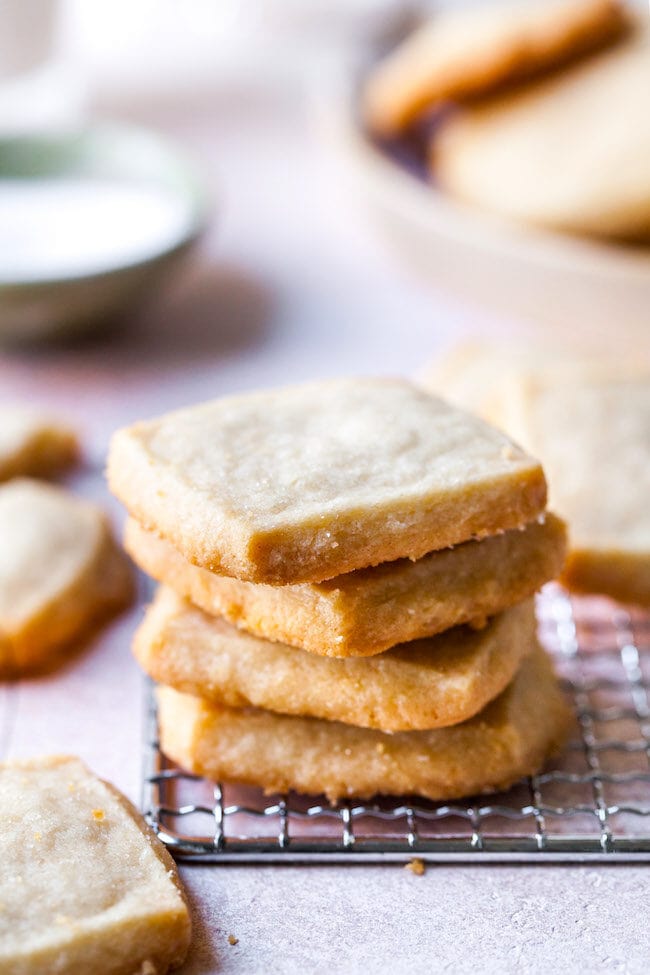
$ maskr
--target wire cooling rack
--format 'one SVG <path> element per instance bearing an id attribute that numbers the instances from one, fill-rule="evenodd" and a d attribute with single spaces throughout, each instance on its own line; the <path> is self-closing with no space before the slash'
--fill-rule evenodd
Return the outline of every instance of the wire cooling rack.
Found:
<path id="1" fill-rule="evenodd" d="M 541 641 L 554 656 L 559 674 L 575 705 L 575 730 L 563 755 L 540 774 L 523 780 L 507 792 L 466 802 L 438 803 L 402 798 L 362 802 L 348 801 L 335 805 L 294 794 L 265 797 L 260 790 L 210 782 L 177 769 L 159 750 L 154 699 L 149 688 L 143 804 L 149 822 L 175 856 L 203 861 L 366 862 L 419 859 L 430 861 L 487 861 L 650 860 L 650 616 L 603 599 L 570 597 L 557 586 L 548 586 L 537 599 Z"/>

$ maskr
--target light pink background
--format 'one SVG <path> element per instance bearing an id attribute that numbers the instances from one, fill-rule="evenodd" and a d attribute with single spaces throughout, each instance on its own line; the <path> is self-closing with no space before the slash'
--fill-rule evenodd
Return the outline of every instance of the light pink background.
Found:
<path id="1" fill-rule="evenodd" d="M 186 403 L 231 391 L 344 373 L 412 373 L 443 344 L 467 330 L 512 329 L 512 323 L 497 322 L 437 292 L 403 266 L 357 212 L 340 183 L 338 172 L 314 134 L 311 115 L 297 98 L 242 100 L 232 95 L 203 108 L 133 112 L 183 140 L 196 154 L 215 195 L 215 223 L 198 260 L 176 287 L 162 293 L 144 315 L 133 316 L 122 336 L 69 350 L 3 355 L 0 359 L 0 396 L 44 404 L 68 414 L 83 431 L 89 468 L 75 480 L 79 491 L 104 497 L 100 473 L 110 432 L 122 423 Z M 197 935 L 185 973 L 360 972 L 648 972 L 650 937 L 644 911 L 645 867 L 431 867 L 419 878 L 394 865 L 381 867 L 182 867 L 182 874 L 194 908 Z M 0 688 L 0 740 L 3 756 L 72 751 L 137 800 L 139 794 L 142 681 L 128 648 L 137 613 L 123 617 L 56 676 Z M 240 939 L 235 947 L 227 943 L 230 932 Z"/>

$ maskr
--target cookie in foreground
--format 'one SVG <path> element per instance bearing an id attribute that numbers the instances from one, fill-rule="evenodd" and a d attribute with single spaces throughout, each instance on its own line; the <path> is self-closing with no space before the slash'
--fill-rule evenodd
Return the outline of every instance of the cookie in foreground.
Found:
<path id="1" fill-rule="evenodd" d="M 546 654 L 539 646 L 523 663 L 512 684 L 482 712 L 463 724 L 441 729 L 390 734 L 317 719 L 278 715 L 264 710 L 224 708 L 166 687 L 158 688 L 159 718 L 162 748 L 169 757 L 185 769 L 218 780 L 229 780 L 259 786 L 269 792 L 293 790 L 310 794 L 324 794 L 332 801 L 348 796 L 368 798 L 376 794 L 418 795 L 437 801 L 505 789 L 523 776 L 535 773 L 564 742 L 571 718 Z"/>
<path id="2" fill-rule="evenodd" d="M 528 79 L 613 42 L 625 33 L 628 23 L 625 5 L 617 0 L 541 0 L 526 2 L 492 3 L 459 10 L 452 9 L 440 13 L 409 37 L 371 71 L 362 96 L 363 114 L 370 128 L 381 136 L 395 136 L 423 111 L 446 101 L 460 100 L 485 94 L 505 84 Z"/>
<path id="3" fill-rule="evenodd" d="M 428 552 L 526 524 L 544 512 L 547 488 L 541 466 L 496 429 L 401 380 L 342 379 L 220 399 L 137 424 L 113 435 L 107 471 L 112 490 L 144 528 L 162 536 L 194 564 L 248 581 L 281 584 L 316 582 L 358 569 L 402 558 L 418 559 Z"/>
<path id="4" fill-rule="evenodd" d="M 230 707 L 256 707 L 287 714 L 319 718 L 388 731 L 428 729 L 464 722 L 482 709 L 510 683 L 522 661 L 535 647 L 536 623 L 532 599 L 494 616 L 480 631 L 460 626 L 431 638 L 400 645 L 380 655 L 364 659 L 326 659 L 289 646 L 247 635 L 222 619 L 210 617 L 179 598 L 173 591 L 162 589 L 151 607 L 134 639 L 134 652 L 142 668 L 156 681 Z"/>
<path id="5" fill-rule="evenodd" d="M 131 597 L 133 589 L 132 571 L 128 561 L 113 539 L 106 517 L 98 507 L 73 495 L 65 489 L 29 479 L 15 479 L 0 486 L 0 674 L 8 676 L 50 666 L 59 661 L 63 651 L 70 648 L 73 640 L 84 638 L 101 618 L 125 605 Z"/>
<path id="6" fill-rule="evenodd" d="M 183 963 L 190 942 L 191 926 L 189 914 L 173 860 L 133 806 L 115 789 L 95 776 L 74 757 L 49 757 L 0 765 L 0 858 L 3 866 L 0 872 L 0 969 L 4 975 L 135 975 L 139 973 L 162 975 Z"/>
<path id="7" fill-rule="evenodd" d="M 429 554 L 414 562 L 407 559 L 349 573 L 321 583 L 274 586 L 241 581 L 192 565 L 168 542 L 143 529 L 131 518 L 127 523 L 124 546 L 140 568 L 211 615 L 222 616 L 248 632 L 322 655 L 336 657 L 373 656 L 395 645 L 433 635 L 460 624 L 484 620 L 530 596 L 545 583 L 559 575 L 565 558 L 566 534 L 563 522 L 550 513 L 541 522 L 536 520 L 524 527 Z"/>
<path id="8" fill-rule="evenodd" d="M 75 432 L 65 424 L 30 408 L 7 404 L 0 404 L 0 482 L 18 476 L 48 476 L 59 472 L 75 463 L 79 455 L 79 445 Z"/>

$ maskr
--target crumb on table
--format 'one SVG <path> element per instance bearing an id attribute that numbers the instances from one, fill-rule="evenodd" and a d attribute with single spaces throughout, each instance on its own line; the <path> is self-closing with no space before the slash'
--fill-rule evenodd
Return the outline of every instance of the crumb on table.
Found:
<path id="1" fill-rule="evenodd" d="M 426 869 L 423 860 L 416 858 L 411 860 L 405 865 L 404 869 L 409 871 L 413 874 L 417 876 L 422 876 L 425 872 Z"/>
<path id="2" fill-rule="evenodd" d="M 231 946 L 234 946 L 238 944 L 239 940 L 237 937 L 232 934 L 228 934 L 228 941 Z"/>

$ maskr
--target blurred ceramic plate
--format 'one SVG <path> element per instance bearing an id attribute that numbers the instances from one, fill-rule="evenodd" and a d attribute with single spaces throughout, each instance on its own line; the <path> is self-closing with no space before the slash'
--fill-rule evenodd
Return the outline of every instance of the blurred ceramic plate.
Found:
<path id="1" fill-rule="evenodd" d="M 0 138 L 0 341 L 27 342 L 36 339 L 75 335 L 107 325 L 126 313 L 159 284 L 200 235 L 207 217 L 207 201 L 193 169 L 176 147 L 154 134 L 130 126 L 105 124 L 70 133 Z"/>
<path id="2" fill-rule="evenodd" d="M 322 103 L 321 117 L 328 138 L 342 160 L 356 197 L 364 203 L 410 262 L 425 272 L 432 281 L 461 295 L 473 303 L 537 329 L 552 329 L 564 339 L 588 340 L 605 346 L 640 342 L 650 349 L 650 248 L 636 248 L 550 232 L 505 221 L 459 203 L 437 190 L 427 179 L 423 164 L 408 141 L 382 145 L 375 143 L 363 128 L 357 109 L 360 71 L 343 72 L 333 99 L 330 94 Z"/>

